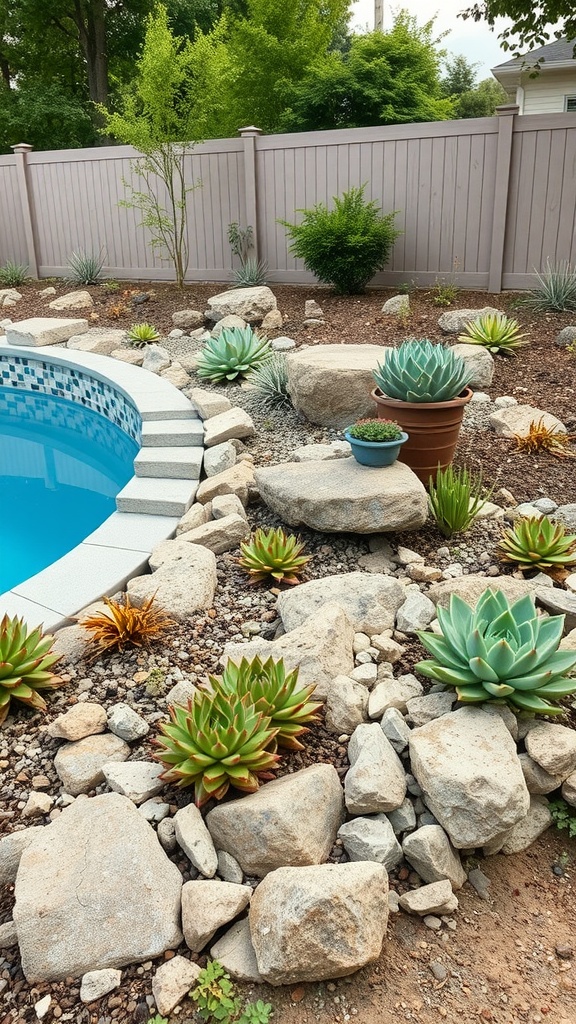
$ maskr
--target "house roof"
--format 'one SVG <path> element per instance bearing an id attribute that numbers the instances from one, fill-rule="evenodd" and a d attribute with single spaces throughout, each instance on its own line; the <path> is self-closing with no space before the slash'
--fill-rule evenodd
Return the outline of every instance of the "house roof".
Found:
<path id="1" fill-rule="evenodd" d="M 525 54 L 502 63 L 496 66 L 493 71 L 521 69 L 523 65 L 541 60 L 547 65 L 555 63 L 565 63 L 575 59 L 574 54 L 574 48 L 576 44 L 576 40 L 558 39 L 550 43 L 530 51 Z"/>

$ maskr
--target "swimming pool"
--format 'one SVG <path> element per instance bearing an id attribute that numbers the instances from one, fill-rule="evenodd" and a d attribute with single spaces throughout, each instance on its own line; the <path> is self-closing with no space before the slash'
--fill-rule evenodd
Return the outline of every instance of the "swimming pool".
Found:
<path id="1" fill-rule="evenodd" d="M 2 540 L 0 560 L 0 593 L 10 589 L 46 567 L 74 547 L 114 512 L 116 495 L 133 475 L 133 461 L 138 451 L 137 442 L 115 424 L 99 413 L 62 398 L 4 387 L 0 391 L 0 536 Z"/>

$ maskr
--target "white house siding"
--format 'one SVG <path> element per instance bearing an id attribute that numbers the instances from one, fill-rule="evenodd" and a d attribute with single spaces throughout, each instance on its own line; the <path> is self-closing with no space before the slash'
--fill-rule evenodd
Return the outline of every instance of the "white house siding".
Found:
<path id="1" fill-rule="evenodd" d="M 537 78 L 531 79 L 526 73 L 522 77 L 522 83 L 524 91 L 524 105 L 520 112 L 524 114 L 563 113 L 565 109 L 565 95 L 576 96 L 576 66 L 574 72 L 566 71 L 557 73 L 543 71 Z"/>

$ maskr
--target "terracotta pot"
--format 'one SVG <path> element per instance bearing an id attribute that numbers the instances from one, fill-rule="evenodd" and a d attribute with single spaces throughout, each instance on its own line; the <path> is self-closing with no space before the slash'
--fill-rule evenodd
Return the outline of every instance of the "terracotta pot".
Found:
<path id="1" fill-rule="evenodd" d="M 465 406 L 472 398 L 472 391 L 468 386 L 458 397 L 450 401 L 431 403 L 407 402 L 385 396 L 378 387 L 372 391 L 372 396 L 377 406 L 378 417 L 396 420 L 402 429 L 409 434 L 409 441 L 402 447 L 399 459 L 410 467 L 427 487 L 430 476 L 435 480 L 438 467 L 444 468 L 452 462 L 458 439 Z"/>

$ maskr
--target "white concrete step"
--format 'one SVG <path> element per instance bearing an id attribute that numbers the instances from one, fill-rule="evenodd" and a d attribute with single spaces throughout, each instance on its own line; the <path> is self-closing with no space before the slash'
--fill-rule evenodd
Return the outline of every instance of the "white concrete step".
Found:
<path id="1" fill-rule="evenodd" d="M 143 447 L 134 460 L 134 469 L 137 477 L 170 478 L 178 479 L 199 480 L 202 465 L 203 447 L 165 447 Z"/>
<path id="2" fill-rule="evenodd" d="M 145 421 L 142 425 L 142 447 L 189 447 L 202 446 L 204 433 L 203 425 L 201 419 L 179 419 L 175 420 Z"/>
<path id="3" fill-rule="evenodd" d="M 193 503 L 198 485 L 197 480 L 163 478 L 153 477 L 133 477 L 117 496 L 116 503 L 118 511 L 143 514 L 181 517 Z"/>

